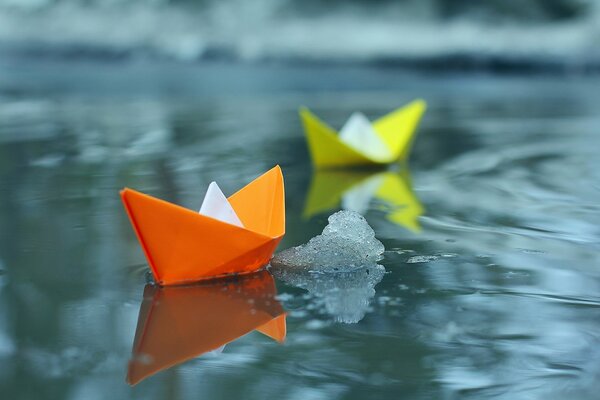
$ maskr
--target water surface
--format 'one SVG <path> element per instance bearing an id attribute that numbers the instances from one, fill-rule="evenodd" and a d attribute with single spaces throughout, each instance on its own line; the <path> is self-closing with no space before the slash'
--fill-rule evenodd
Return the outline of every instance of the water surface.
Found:
<path id="1" fill-rule="evenodd" d="M 407 75 L 388 69 L 336 67 L 228 66 L 112 66 L 83 64 L 6 67 L 0 81 L 0 386 L 7 398 L 104 399 L 108 389 L 114 399 L 268 398 L 297 399 L 434 398 L 595 399 L 600 388 L 600 269 L 600 162 L 598 156 L 600 121 L 597 78 L 511 78 Z M 335 284 L 325 280 L 312 291 L 278 280 L 276 297 L 287 313 L 287 336 L 283 345 L 255 331 L 226 345 L 223 351 L 191 359 L 129 387 L 126 376 L 146 281 L 146 263 L 117 195 L 124 185 L 191 208 L 198 208 L 209 182 L 216 179 L 227 195 L 279 162 L 284 171 L 287 203 L 287 233 L 280 248 L 301 244 L 322 231 L 329 215 L 341 207 L 360 207 L 386 249 L 383 265 L 387 272 L 372 291 L 353 280 L 349 296 L 336 296 Z M 296 109 L 304 104 L 338 128 L 355 109 L 376 118 L 418 96 L 429 103 L 409 166 L 385 171 L 344 171 L 331 175 L 312 172 Z"/>

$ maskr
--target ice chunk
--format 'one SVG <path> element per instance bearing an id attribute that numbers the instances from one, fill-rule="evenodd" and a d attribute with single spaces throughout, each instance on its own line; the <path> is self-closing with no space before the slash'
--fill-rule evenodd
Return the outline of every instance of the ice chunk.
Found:
<path id="1" fill-rule="evenodd" d="M 329 223 L 325 228 L 322 234 L 313 238 L 306 244 L 285 250 L 275 255 L 271 261 L 271 265 L 281 268 L 320 272 L 338 272 L 351 271 L 364 266 L 376 264 L 382 257 L 384 250 L 383 244 L 376 238 L 373 230 L 361 215 L 353 211 L 339 211 L 328 218 Z"/>
<path id="2" fill-rule="evenodd" d="M 381 281 L 386 269 L 377 263 L 382 257 L 384 250 L 383 244 L 375 238 L 374 232 L 363 217 L 354 211 L 341 211 L 329 217 L 329 223 L 321 234 L 311 239 L 307 244 L 288 249 L 276 255 L 271 261 L 271 270 L 276 277 L 291 285 L 305 289 L 314 296 L 317 302 L 327 314 L 332 315 L 336 321 L 347 323 L 355 323 L 361 320 L 367 312 L 370 301 L 375 294 L 375 286 Z"/>
<path id="3" fill-rule="evenodd" d="M 414 256 L 407 259 L 406 263 L 410 264 L 417 263 L 425 263 L 438 260 L 441 256 L 433 255 L 423 255 L 419 256 Z"/>
<path id="4" fill-rule="evenodd" d="M 369 308 L 369 304 L 375 293 L 375 287 L 384 276 L 385 269 L 382 265 L 373 264 L 348 272 L 325 273 L 321 272 L 311 272 L 281 267 L 272 266 L 271 271 L 275 277 L 291 285 L 307 290 L 314 298 L 317 308 L 330 315 L 338 322 L 349 323 L 356 323 L 363 319 Z"/>

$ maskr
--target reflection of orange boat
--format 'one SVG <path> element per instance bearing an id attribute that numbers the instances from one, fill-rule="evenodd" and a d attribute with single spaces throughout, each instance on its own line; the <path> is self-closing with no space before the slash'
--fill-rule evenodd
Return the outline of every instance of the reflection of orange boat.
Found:
<path id="1" fill-rule="evenodd" d="M 232 280 L 212 281 L 208 284 L 174 287 L 162 287 L 147 285 L 144 290 L 144 297 L 140 310 L 131 359 L 128 370 L 127 382 L 133 385 L 155 373 L 220 347 L 252 331 L 256 330 L 282 343 L 286 334 L 285 313 L 280 303 L 275 299 L 276 291 L 274 280 L 266 270 Z"/>
<path id="2" fill-rule="evenodd" d="M 267 264 L 285 232 L 285 206 L 283 177 L 279 165 L 253 181 L 227 199 L 229 205 L 236 213 L 243 226 L 237 226 L 155 198 L 130 189 L 124 189 L 121 193 L 122 200 L 157 283 L 161 285 L 180 284 L 231 274 L 254 272 Z"/>

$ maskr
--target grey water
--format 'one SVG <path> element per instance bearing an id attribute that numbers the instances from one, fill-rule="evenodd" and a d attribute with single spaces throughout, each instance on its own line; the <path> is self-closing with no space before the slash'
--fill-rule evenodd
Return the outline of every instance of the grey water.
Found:
<path id="1" fill-rule="evenodd" d="M 183 399 L 200 398 L 365 399 L 369 398 L 454 399 L 596 399 L 600 386 L 600 112 L 600 81 L 595 76 L 501 77 L 484 74 L 427 75 L 373 67 L 230 64 L 113 64 L 51 61 L 40 64 L 2 64 L 0 91 L 0 390 L 4 399 Z M 221 353 L 198 356 L 161 371 L 132 387 L 125 382 L 144 290 L 147 265 L 117 194 L 124 185 L 196 210 L 210 181 L 216 180 L 227 195 L 278 163 L 285 175 L 287 231 L 279 249 L 297 246 L 322 232 L 331 213 L 354 204 L 347 193 L 362 194 L 364 215 L 385 247 L 382 276 L 363 280 L 356 274 L 337 279 L 296 277 L 277 279 L 277 298 L 287 313 L 287 336 L 283 345 L 254 332 L 227 344 Z M 303 104 L 337 128 L 357 109 L 374 119 L 416 98 L 429 102 L 408 166 L 395 166 L 388 170 L 313 172 L 296 110 Z"/>

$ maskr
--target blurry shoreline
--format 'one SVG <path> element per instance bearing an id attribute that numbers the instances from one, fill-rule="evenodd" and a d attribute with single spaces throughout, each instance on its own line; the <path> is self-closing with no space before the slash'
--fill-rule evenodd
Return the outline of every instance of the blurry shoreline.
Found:
<path id="1" fill-rule="evenodd" d="M 600 75 L 600 59 L 570 59 L 566 58 L 507 55 L 458 53 L 409 57 L 399 56 L 383 56 L 367 59 L 337 58 L 323 59 L 305 58 L 294 56 L 268 56 L 259 59 L 245 60 L 226 49 L 211 49 L 196 58 L 183 60 L 166 56 L 144 48 L 132 50 L 115 49 L 108 47 L 78 46 L 52 46 L 35 44 L 15 46 L 4 46 L 0 45 L 0 68 L 3 64 L 76 62 L 110 64 L 140 63 L 159 64 L 166 63 L 188 65 L 213 64 L 217 63 L 266 66 L 274 65 L 294 67 L 340 67 L 349 66 L 373 68 L 386 68 L 409 72 L 441 74 L 468 73 L 484 73 L 498 75 Z"/>
<path id="2" fill-rule="evenodd" d="M 423 72 L 480 72 L 498 74 L 598 74 L 600 70 L 600 2 L 589 0 L 509 0 L 482 2 L 448 0 L 362 1 L 328 1 L 308 0 L 303 2 L 262 0 L 247 2 L 231 0 L 193 2 L 182 0 L 115 0 L 107 1 L 83 0 L 0 0 L 0 62 L 89 61 L 106 63 L 127 62 L 175 62 L 195 64 L 209 62 L 299 65 L 361 65 L 392 68 Z"/>
<path id="3" fill-rule="evenodd" d="M 600 74 L 560 73 L 512 73 L 498 74 L 485 70 L 465 72 L 460 70 L 431 71 L 399 67 L 392 64 L 380 65 L 347 63 L 299 63 L 267 62 L 207 61 L 193 63 L 168 60 L 134 60 L 100 61 L 94 58 L 19 58 L 0 58 L 0 100 L 4 97 L 50 95 L 68 96 L 77 95 L 132 97 L 158 96 L 162 98 L 177 97 L 192 97 L 267 94 L 284 95 L 291 100 L 296 95 L 307 93 L 319 93 L 360 92 L 379 96 L 383 93 L 402 92 L 407 100 L 447 91 L 470 93 L 493 93 L 496 97 L 509 99 L 519 95 L 533 94 L 554 96 L 558 93 L 578 91 L 581 95 L 591 93 L 594 97 Z"/>

